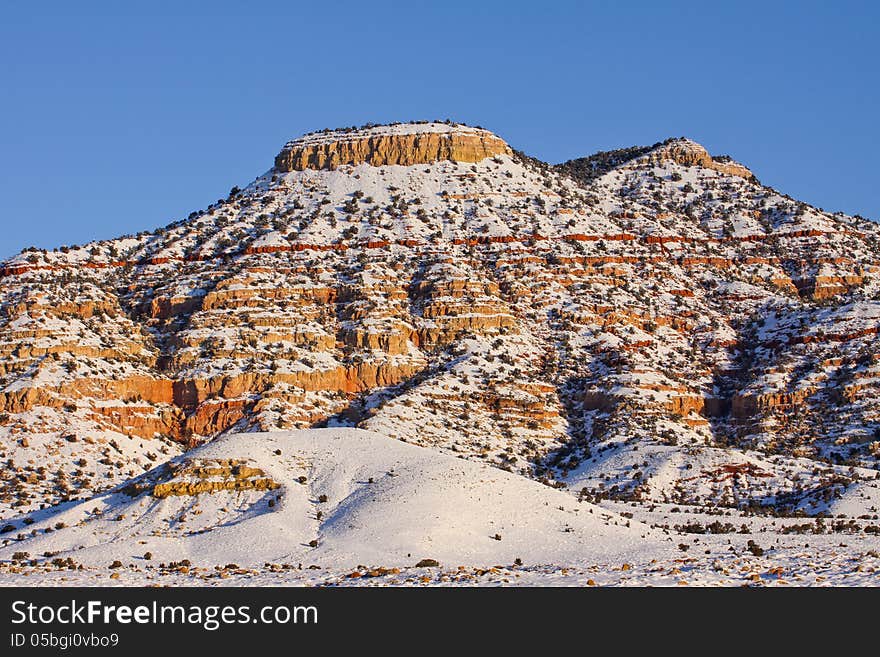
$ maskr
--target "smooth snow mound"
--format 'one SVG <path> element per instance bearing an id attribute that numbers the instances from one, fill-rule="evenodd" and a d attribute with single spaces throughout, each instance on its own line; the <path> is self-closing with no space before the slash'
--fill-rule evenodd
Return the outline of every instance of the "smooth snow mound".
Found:
<path id="1" fill-rule="evenodd" d="M 226 491 L 159 498 L 146 491 L 132 497 L 121 487 L 86 501 L 33 514 L 34 523 L 26 528 L 28 537 L 0 549 L 0 559 L 9 559 L 14 552 L 28 551 L 34 559 L 45 553 L 86 564 L 143 563 L 145 553 L 151 552 L 153 563 L 188 559 L 199 565 L 261 566 L 268 562 L 344 567 L 359 565 L 412 565 L 424 558 L 436 559 L 446 566 L 512 563 L 518 557 L 529 563 L 578 564 L 667 552 L 669 543 L 645 525 L 577 500 L 572 495 L 498 469 L 396 441 L 376 433 L 354 429 L 321 429 L 300 431 L 236 434 L 218 439 L 169 462 L 217 459 L 246 459 L 280 486 L 272 490 Z"/>

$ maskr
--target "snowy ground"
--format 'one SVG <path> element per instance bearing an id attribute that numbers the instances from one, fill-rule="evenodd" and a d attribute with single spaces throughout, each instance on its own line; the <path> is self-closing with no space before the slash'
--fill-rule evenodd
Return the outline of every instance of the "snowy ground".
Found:
<path id="1" fill-rule="evenodd" d="M 134 565 L 118 569 L 96 567 L 68 570 L 62 568 L 0 565 L 0 586 L 43 586 L 756 586 L 880 586 L 880 554 L 877 550 L 877 541 L 847 540 L 842 547 L 839 538 L 825 541 L 808 541 L 809 547 L 793 543 L 776 547 L 759 557 L 748 552 L 745 539 L 738 541 L 735 553 L 716 546 L 710 553 L 655 560 L 571 565 L 487 564 L 483 566 L 442 566 L 433 568 L 369 566 L 350 569 L 326 568 L 313 564 L 273 564 L 257 568 L 236 568 L 199 565 L 167 567 Z"/>
<path id="2" fill-rule="evenodd" d="M 623 503 L 589 504 L 572 494 L 511 473 L 353 428 L 229 435 L 176 458 L 126 485 L 82 502 L 72 502 L 16 519 L 0 550 L 0 585 L 743 585 L 880 585 L 880 536 L 862 531 L 818 533 L 814 519 L 701 514 L 669 505 L 636 508 Z M 677 532 L 676 525 L 717 522 L 725 527 L 714 533 Z M 438 565 L 416 567 L 423 560 L 433 560 Z"/>

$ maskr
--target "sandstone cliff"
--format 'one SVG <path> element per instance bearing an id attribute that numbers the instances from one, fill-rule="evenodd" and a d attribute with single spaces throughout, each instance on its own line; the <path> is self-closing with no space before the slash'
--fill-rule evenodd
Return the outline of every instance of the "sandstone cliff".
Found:
<path id="1" fill-rule="evenodd" d="M 376 166 L 426 164 L 446 160 L 465 162 L 477 162 L 489 157 L 511 153 L 509 146 L 501 139 L 486 131 L 463 127 L 447 127 L 440 124 L 428 124 L 424 131 L 409 133 L 401 131 L 389 134 L 368 130 L 360 130 L 349 133 L 311 136 L 288 143 L 275 159 L 275 170 L 280 171 L 300 171 L 306 169 L 335 169 L 340 166 L 366 163 Z"/>
<path id="2" fill-rule="evenodd" d="M 746 167 L 729 159 L 714 158 L 700 145 L 688 139 L 676 139 L 650 152 L 646 157 L 651 162 L 661 162 L 669 160 L 688 167 L 697 166 L 744 178 L 750 180 L 754 178 L 754 174 Z"/>

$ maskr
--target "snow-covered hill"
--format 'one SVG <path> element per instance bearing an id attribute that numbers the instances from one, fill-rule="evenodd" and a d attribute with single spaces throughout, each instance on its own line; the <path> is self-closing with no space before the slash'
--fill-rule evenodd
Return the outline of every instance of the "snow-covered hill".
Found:
<path id="1" fill-rule="evenodd" d="M 861 535 L 847 522 L 826 534 L 823 524 L 746 520 L 736 528 L 729 519 L 666 506 L 604 508 L 520 476 L 358 429 L 322 429 L 301 431 L 227 435 L 94 498 L 31 514 L 0 553 L 0 584 L 321 584 L 530 584 L 582 585 L 605 584 L 871 584 L 880 569 L 880 536 Z M 864 501 L 843 499 L 836 508 L 853 512 L 864 510 Z M 873 504 L 878 498 L 876 485 L 869 487 Z M 670 517 L 682 523 L 669 527 Z"/>
<path id="2" fill-rule="evenodd" d="M 533 563 L 570 563 L 625 558 L 659 549 L 663 541 L 649 528 L 518 475 L 410 445 L 374 433 L 355 429 L 323 429 L 303 431 L 229 435 L 181 456 L 126 485 L 92 499 L 32 515 L 33 523 L 23 527 L 30 537 L 0 549 L 0 560 L 22 551 L 94 565 L 145 563 L 146 552 L 154 562 L 189 561 L 202 564 L 253 567 L 269 563 L 304 563 L 353 569 L 358 564 L 411 567 L 426 557 L 447 565 L 512 564 L 517 558 Z"/>

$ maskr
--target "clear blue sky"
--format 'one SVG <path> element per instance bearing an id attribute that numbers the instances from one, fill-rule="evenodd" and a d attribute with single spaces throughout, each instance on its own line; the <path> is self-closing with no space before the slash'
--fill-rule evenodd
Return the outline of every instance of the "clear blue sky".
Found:
<path id="1" fill-rule="evenodd" d="M 46 248 L 158 227 L 205 206 L 268 169 L 283 141 L 310 130 L 353 124 L 447 117 L 489 128 L 528 153 L 552 163 L 602 150 L 687 135 L 716 153 L 728 153 L 749 165 L 765 183 L 821 207 L 880 219 L 880 187 L 878 183 L 880 60 L 877 38 L 880 10 L 875 2 L 500 2 L 226 2 L 5 2 L 0 17 L 0 258 L 32 244 Z"/>

